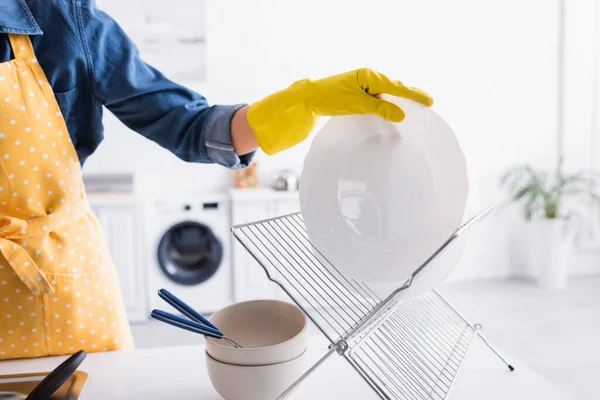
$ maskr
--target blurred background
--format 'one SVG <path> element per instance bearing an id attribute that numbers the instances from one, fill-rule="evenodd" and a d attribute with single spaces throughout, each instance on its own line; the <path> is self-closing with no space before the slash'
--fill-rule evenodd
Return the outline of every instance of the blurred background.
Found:
<path id="1" fill-rule="evenodd" d="M 600 168 L 599 91 L 600 3 L 593 0 L 457 0 L 453 1 L 355 0 L 305 1 L 97 0 L 98 6 L 116 19 L 138 46 L 143 58 L 175 81 L 202 93 L 212 104 L 251 103 L 304 77 L 317 78 L 365 66 L 430 92 L 436 100 L 435 109 L 453 128 L 467 159 L 471 187 L 465 219 L 496 201 L 503 205 L 471 234 L 462 260 L 440 289 L 470 319 L 481 324 L 491 341 L 576 398 L 594 398 L 594 378 L 600 375 L 600 235 L 595 235 L 597 216 L 587 200 L 594 203 L 592 174 Z M 83 168 L 92 202 L 102 222 L 119 272 L 138 347 L 163 346 L 195 341 L 199 338 L 148 322 L 158 288 L 178 284 L 177 292 L 207 314 L 234 301 L 268 297 L 284 298 L 245 251 L 230 238 L 229 226 L 298 211 L 297 182 L 310 141 L 271 158 L 258 153 L 254 167 L 239 174 L 214 165 L 186 164 L 167 151 L 128 129 L 106 110 L 104 119 L 106 140 Z M 508 171 L 513 171 L 504 187 L 499 182 Z"/>

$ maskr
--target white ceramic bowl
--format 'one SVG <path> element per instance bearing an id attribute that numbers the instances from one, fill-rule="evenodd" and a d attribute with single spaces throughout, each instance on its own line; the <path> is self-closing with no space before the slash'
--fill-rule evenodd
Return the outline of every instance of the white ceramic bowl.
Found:
<path id="1" fill-rule="evenodd" d="M 297 358 L 305 351 L 308 338 L 307 319 L 304 313 L 296 306 L 286 302 L 273 300 L 254 300 L 234 304 L 226 307 L 216 312 L 210 317 L 210 321 L 214 324 L 228 337 L 239 343 L 243 348 L 234 348 L 222 339 L 206 338 L 206 350 L 215 359 L 229 364 L 242 365 L 263 365 L 276 364 Z"/>
<path id="2" fill-rule="evenodd" d="M 207 353 L 205 353 L 206 362 L 209 378 L 215 390 L 226 400 L 268 400 L 275 399 L 297 380 L 305 371 L 307 367 L 304 354 L 292 360 L 281 363 L 264 366 L 243 366 L 224 363 L 216 360 Z"/>
<path id="3" fill-rule="evenodd" d="M 370 115 L 356 115 L 331 118 L 314 139 L 305 160 L 300 183 L 300 202 L 302 214 L 310 240 L 323 256 L 345 275 L 367 283 L 392 283 L 396 287 L 401 286 L 420 265 L 445 242 L 460 225 L 465 209 L 469 185 L 465 160 L 457 140 L 448 124 L 432 110 L 409 100 L 382 96 L 387 100 L 397 103 L 406 113 L 406 119 L 398 125 Z M 441 274 L 433 274 L 423 287 L 436 285 L 446 274 L 446 270 Z"/>

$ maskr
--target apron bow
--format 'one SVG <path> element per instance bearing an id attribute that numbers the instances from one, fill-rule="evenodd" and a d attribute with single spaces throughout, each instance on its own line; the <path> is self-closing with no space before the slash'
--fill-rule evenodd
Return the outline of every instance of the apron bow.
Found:
<path id="1" fill-rule="evenodd" d="M 27 251 L 17 240 L 48 234 L 74 222 L 88 211 L 88 200 L 82 199 L 74 205 L 66 207 L 56 213 L 25 220 L 13 217 L 0 217 L 0 252 L 12 268 L 15 273 L 34 295 L 51 294 L 55 293 L 54 289 L 47 279 L 45 274 L 31 257 Z"/>

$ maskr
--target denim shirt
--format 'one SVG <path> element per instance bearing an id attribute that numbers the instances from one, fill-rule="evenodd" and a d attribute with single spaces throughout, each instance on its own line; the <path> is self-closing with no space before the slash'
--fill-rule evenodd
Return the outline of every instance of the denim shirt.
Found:
<path id="1" fill-rule="evenodd" d="M 67 124 L 70 135 L 82 164 L 95 150 L 103 139 L 102 111 L 104 106 L 129 128 L 167 149 L 186 162 L 215 163 L 234 169 L 246 167 L 251 161 L 253 153 L 239 157 L 234 153 L 231 138 L 231 122 L 234 114 L 242 105 L 209 105 L 205 97 L 167 79 L 163 74 L 142 60 L 135 45 L 115 21 L 95 6 L 94 0 L 0 0 L 0 63 L 14 58 L 7 33 L 30 35 L 36 56 L 52 87 Z M 135 149 L 122 149 L 129 152 Z"/>

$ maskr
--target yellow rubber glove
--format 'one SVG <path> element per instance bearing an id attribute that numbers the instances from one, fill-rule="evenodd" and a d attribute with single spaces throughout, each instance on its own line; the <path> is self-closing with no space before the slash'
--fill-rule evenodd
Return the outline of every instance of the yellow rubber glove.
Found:
<path id="1" fill-rule="evenodd" d="M 382 93 L 413 100 L 430 107 L 433 103 L 432 97 L 419 89 L 404 86 L 400 81 L 391 81 L 386 75 L 364 68 L 316 80 L 307 79 L 296 82 L 286 89 L 273 94 L 253 104 L 248 108 L 247 119 L 256 136 L 258 144 L 265 153 L 272 155 L 296 145 L 306 139 L 314 128 L 319 116 L 337 116 L 355 114 L 373 114 L 394 122 L 401 122 L 405 116 L 404 112 L 396 105 L 376 97 Z"/>

